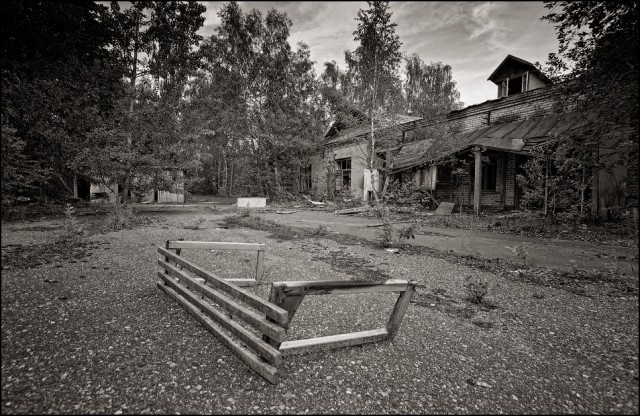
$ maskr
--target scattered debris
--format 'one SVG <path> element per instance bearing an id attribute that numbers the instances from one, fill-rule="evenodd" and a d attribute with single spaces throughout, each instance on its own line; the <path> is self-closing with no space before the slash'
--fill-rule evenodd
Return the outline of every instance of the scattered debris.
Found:
<path id="1" fill-rule="evenodd" d="M 336 214 L 341 215 L 348 215 L 355 214 L 367 211 L 370 208 L 366 207 L 357 207 L 353 208 L 349 208 L 335 211 Z"/>
<path id="2" fill-rule="evenodd" d="M 297 212 L 299 212 L 299 210 L 293 210 L 287 211 L 283 210 L 280 210 L 276 211 L 276 214 L 291 214 Z"/>
<path id="3" fill-rule="evenodd" d="M 324 202 L 320 202 L 311 200 L 310 198 L 306 198 L 308 202 L 309 202 L 315 205 L 324 205 Z"/>
<path id="4" fill-rule="evenodd" d="M 455 205 L 454 203 L 446 202 L 441 202 L 435 212 L 435 215 L 451 215 L 453 211 Z"/>
<path id="5" fill-rule="evenodd" d="M 394 253 L 394 254 L 399 252 L 399 249 L 393 249 L 389 248 L 391 249 L 386 249 L 387 252 Z"/>
<path id="6" fill-rule="evenodd" d="M 389 224 L 395 224 L 406 223 L 410 223 L 414 221 L 406 220 L 408 221 L 398 221 L 386 223 Z M 383 223 L 379 223 L 381 224 L 372 224 L 365 226 L 368 227 L 380 227 L 386 225 Z"/>

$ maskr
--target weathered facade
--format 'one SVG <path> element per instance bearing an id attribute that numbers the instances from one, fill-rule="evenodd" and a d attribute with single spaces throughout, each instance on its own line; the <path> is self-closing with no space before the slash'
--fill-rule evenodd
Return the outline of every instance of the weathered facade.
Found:
<path id="1" fill-rule="evenodd" d="M 578 115 L 569 113 L 557 114 L 555 108 L 559 96 L 558 89 L 533 64 L 509 54 L 488 79 L 496 85 L 498 98 L 450 112 L 445 119 L 427 125 L 425 120 L 416 118 L 404 123 L 397 123 L 394 127 L 404 138 L 388 145 L 387 160 L 394 178 L 402 181 L 409 180 L 431 192 L 438 201 L 448 201 L 471 206 L 478 212 L 484 207 L 519 208 L 522 193 L 517 184 L 516 175 L 523 172 L 522 167 L 531 156 L 540 155 L 539 147 L 559 136 L 584 127 L 584 120 Z M 590 201 L 593 214 L 601 214 L 611 207 L 638 204 L 638 183 L 637 160 L 633 160 L 626 166 L 617 166 L 612 172 L 594 168 L 587 197 Z M 315 172 L 321 172 L 321 164 L 332 166 L 332 158 L 338 161 L 351 158 L 351 174 L 354 197 L 361 192 L 365 163 L 352 161 L 368 151 L 367 142 L 349 140 L 353 135 L 338 133 L 334 138 L 325 136 L 326 143 L 323 157 L 315 156 Z M 452 174 L 453 165 L 443 162 L 452 157 L 463 162 L 464 170 Z M 313 179 L 313 185 L 320 187 L 324 177 L 319 175 Z M 609 151 L 602 145 L 599 152 Z M 411 131 L 416 137 L 406 136 Z"/>
<path id="2" fill-rule="evenodd" d="M 376 173 L 371 174 L 369 170 L 370 146 L 370 125 L 367 121 L 355 126 L 338 131 L 331 126 L 324 135 L 323 152 L 310 158 L 311 185 L 310 193 L 319 199 L 340 194 L 345 198 L 361 199 L 367 200 L 365 189 L 371 190 L 371 186 L 377 186 L 379 192 L 381 185 L 381 180 L 365 181 L 365 177 L 375 177 Z M 384 150 L 396 146 L 413 139 L 413 135 L 424 119 L 405 115 L 395 115 L 376 123 L 376 149 Z M 377 159 L 374 164 L 374 168 L 380 165 L 381 161 Z"/>

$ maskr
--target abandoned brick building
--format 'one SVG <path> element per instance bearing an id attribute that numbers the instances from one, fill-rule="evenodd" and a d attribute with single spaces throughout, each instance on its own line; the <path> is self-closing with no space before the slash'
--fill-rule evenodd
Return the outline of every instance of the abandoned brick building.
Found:
<path id="1" fill-rule="evenodd" d="M 378 163 L 400 181 L 412 180 L 417 185 L 431 192 L 439 202 L 448 201 L 474 207 L 479 212 L 483 207 L 520 208 L 521 193 L 515 176 L 522 172 L 522 166 L 540 146 L 557 136 L 583 126 L 583 120 L 574 114 L 559 114 L 554 110 L 558 95 L 556 86 L 532 64 L 509 54 L 487 79 L 496 85 L 497 98 L 458 110 L 451 111 L 444 120 L 434 123 L 418 117 L 406 116 L 391 116 L 384 122 L 379 123 L 376 135 L 386 136 L 386 148 L 377 147 Z M 382 179 L 377 180 L 376 173 L 368 170 L 367 156 L 369 151 L 370 126 L 366 122 L 361 125 L 341 130 L 330 127 L 324 135 L 323 153 L 311 157 L 311 176 L 310 191 L 319 196 L 347 190 L 353 198 L 370 199 L 366 192 L 374 187 L 379 192 L 382 188 Z M 612 171 L 594 170 L 591 181 L 590 192 L 592 214 L 598 214 L 613 206 L 637 205 L 638 196 L 637 161 L 628 166 L 620 166 Z M 442 161 L 450 156 L 469 161 L 469 180 L 461 182 L 452 175 L 452 167 Z"/>

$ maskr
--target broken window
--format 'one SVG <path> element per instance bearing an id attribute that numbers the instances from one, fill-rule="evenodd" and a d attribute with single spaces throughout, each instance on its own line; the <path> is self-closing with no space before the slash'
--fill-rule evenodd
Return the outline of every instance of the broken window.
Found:
<path id="1" fill-rule="evenodd" d="M 345 158 L 336 160 L 337 168 L 337 172 L 336 185 L 337 189 L 349 189 L 351 186 L 351 158 Z"/>
<path id="2" fill-rule="evenodd" d="M 311 174 L 312 170 L 311 165 L 307 165 L 306 167 L 302 168 L 301 175 L 301 183 L 302 191 L 305 192 L 310 192 L 312 188 L 312 179 Z"/>
<path id="3" fill-rule="evenodd" d="M 504 79 L 501 84 L 501 97 L 511 96 L 512 95 L 528 91 L 529 87 L 529 82 L 528 72 L 526 72 L 516 77 Z"/>

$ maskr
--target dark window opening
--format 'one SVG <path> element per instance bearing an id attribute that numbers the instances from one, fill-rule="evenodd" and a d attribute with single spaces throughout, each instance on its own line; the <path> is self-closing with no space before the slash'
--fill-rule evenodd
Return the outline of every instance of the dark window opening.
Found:
<path id="1" fill-rule="evenodd" d="M 309 192 L 312 188 L 312 174 L 311 176 L 312 169 L 310 165 L 307 166 L 303 168 L 302 167 L 301 177 L 302 175 L 301 181 L 302 192 Z"/>
<path id="2" fill-rule="evenodd" d="M 508 95 L 510 96 L 519 93 L 523 92 L 522 89 L 522 77 L 519 77 L 515 78 L 509 79 L 508 84 Z"/>
<path id="3" fill-rule="evenodd" d="M 497 160 L 496 156 L 489 156 L 489 161 L 487 165 L 483 163 L 482 170 L 482 190 L 492 191 L 496 191 L 497 167 Z"/>
<path id="4" fill-rule="evenodd" d="M 339 189 L 347 189 L 351 187 L 351 158 L 342 159 L 336 160 L 337 166 L 337 185 Z"/>

